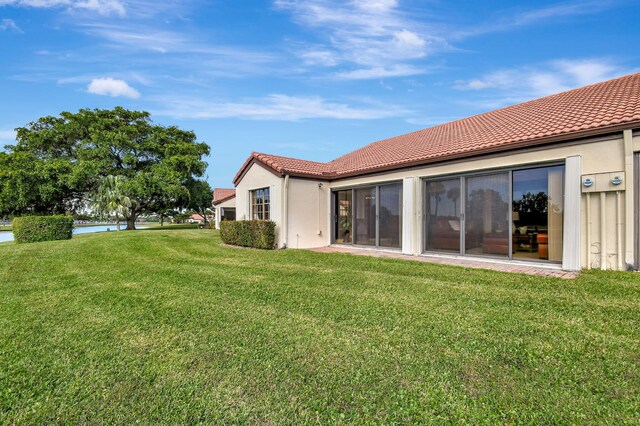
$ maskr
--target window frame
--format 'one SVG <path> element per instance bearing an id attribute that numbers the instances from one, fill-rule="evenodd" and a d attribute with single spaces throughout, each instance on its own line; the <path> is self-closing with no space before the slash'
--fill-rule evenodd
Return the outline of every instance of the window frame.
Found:
<path id="1" fill-rule="evenodd" d="M 465 254 L 466 243 L 465 238 L 466 216 L 465 218 L 466 206 L 467 178 L 500 173 L 508 173 L 509 188 L 509 204 L 512 209 L 513 203 L 513 172 L 522 170 L 551 167 L 560 166 L 566 167 L 566 161 L 548 161 L 544 162 L 493 168 L 482 170 L 429 176 L 422 178 L 422 208 L 426 209 L 427 185 L 429 182 L 438 181 L 449 179 L 460 179 L 460 184 L 461 194 L 466 194 L 461 199 L 460 211 L 461 215 L 461 223 L 464 223 L 460 233 L 460 249 L 458 253 L 452 252 L 446 252 L 439 250 L 429 250 L 427 247 L 428 242 L 426 233 L 427 225 L 427 214 L 423 212 L 422 223 L 422 254 L 448 254 L 470 258 L 477 257 L 540 263 L 562 264 L 562 260 L 558 261 L 543 259 L 530 259 L 513 257 L 513 240 L 512 236 L 513 232 L 513 223 L 509 220 L 509 238 L 508 255 L 506 256 L 487 254 Z M 566 176 L 566 172 L 563 176 L 563 181 L 562 186 L 564 191 Z"/>
<path id="2" fill-rule="evenodd" d="M 270 220 L 271 214 L 270 203 L 271 199 L 270 194 L 270 188 L 268 187 L 254 189 L 249 191 L 250 213 L 251 220 Z"/>

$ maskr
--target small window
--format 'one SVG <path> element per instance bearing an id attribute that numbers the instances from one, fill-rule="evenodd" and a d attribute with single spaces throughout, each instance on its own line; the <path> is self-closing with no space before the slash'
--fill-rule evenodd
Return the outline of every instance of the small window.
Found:
<path id="1" fill-rule="evenodd" d="M 269 188 L 264 188 L 251 191 L 251 218 L 254 220 L 270 220 L 270 195 Z"/>

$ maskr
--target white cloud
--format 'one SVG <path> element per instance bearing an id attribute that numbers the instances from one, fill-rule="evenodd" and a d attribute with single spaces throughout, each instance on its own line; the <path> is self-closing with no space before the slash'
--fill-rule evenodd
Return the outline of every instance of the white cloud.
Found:
<path id="1" fill-rule="evenodd" d="M 404 77 L 423 74 L 427 71 L 423 68 L 421 68 L 410 65 L 398 64 L 400 65 L 394 65 L 386 68 L 384 67 L 362 68 L 350 71 L 343 71 L 335 73 L 334 76 L 340 79 L 351 80 L 359 80 L 400 77 Z"/>
<path id="2" fill-rule="evenodd" d="M 457 81 L 453 88 L 460 90 L 484 90 L 491 89 L 510 92 L 510 97 L 519 95 L 527 97 L 534 96 L 543 96 L 560 92 L 614 78 L 632 72 L 632 70 L 625 69 L 606 59 L 586 59 L 570 60 L 562 59 L 538 65 L 495 71 L 479 78 L 463 81 Z"/>
<path id="3" fill-rule="evenodd" d="M 52 8 L 63 7 L 72 10 L 86 10 L 99 13 L 98 14 L 107 16 L 113 14 L 122 16 L 126 14 L 124 4 L 119 0 L 0 0 L 0 6 L 11 5 L 9 6 L 40 8 Z"/>
<path id="4" fill-rule="evenodd" d="M 613 0 L 578 0 L 572 2 L 522 11 L 518 13 L 500 13 L 493 19 L 489 22 L 477 25 L 467 25 L 460 29 L 453 29 L 449 33 L 450 39 L 459 39 L 486 34 L 506 31 L 529 25 L 533 25 L 541 22 L 546 23 L 554 19 L 576 16 L 595 14 L 611 7 L 617 2 Z"/>
<path id="5" fill-rule="evenodd" d="M 91 81 L 87 88 L 87 92 L 92 94 L 105 95 L 113 97 L 125 97 L 135 99 L 140 98 L 140 93 L 123 80 L 108 78 L 98 78 Z"/>
<path id="6" fill-rule="evenodd" d="M 384 105 L 368 104 L 355 107 L 343 103 L 331 102 L 317 96 L 299 97 L 280 94 L 273 94 L 263 98 L 251 99 L 241 102 L 220 102 L 198 98 L 157 98 L 156 102 L 167 106 L 152 112 L 156 115 L 168 116 L 179 119 L 201 119 L 234 118 L 257 120 L 271 120 L 294 121 L 306 119 L 340 119 L 369 120 L 401 116 L 410 113 L 406 109 L 390 105 Z"/>
<path id="7" fill-rule="evenodd" d="M 4 19 L 0 20 L 0 31 L 8 30 L 12 30 L 18 32 L 22 32 L 22 31 L 14 21 L 10 19 Z"/>
<path id="8" fill-rule="evenodd" d="M 329 50 L 323 49 L 317 50 L 309 50 L 298 53 L 305 63 L 305 64 L 312 65 L 320 65 L 330 67 L 337 65 L 340 62 L 339 59 L 335 53 Z"/>
<path id="9" fill-rule="evenodd" d="M 408 75 L 403 72 L 393 72 L 388 70 L 412 69 L 411 76 L 423 69 L 410 63 L 448 46 L 445 40 L 425 30 L 425 24 L 413 20 L 400 11 L 396 0 L 357 0 L 348 2 L 332 0 L 275 0 L 274 4 L 277 8 L 291 12 L 293 19 L 306 28 L 314 30 L 325 39 L 324 45 L 300 50 L 299 55 L 306 63 L 312 65 L 337 66 L 341 64 L 350 64 L 356 68 L 353 72 L 342 72 L 331 74 L 338 78 L 377 78 L 382 74 L 391 77 Z"/>

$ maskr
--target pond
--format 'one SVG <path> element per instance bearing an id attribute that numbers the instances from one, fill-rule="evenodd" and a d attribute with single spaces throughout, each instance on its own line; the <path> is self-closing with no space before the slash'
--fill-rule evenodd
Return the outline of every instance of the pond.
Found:
<path id="1" fill-rule="evenodd" d="M 101 232 L 116 231 L 116 225 L 97 225 L 95 226 L 75 227 L 73 231 L 73 235 L 81 234 Z M 0 231 L 0 243 L 5 242 L 14 241 L 13 232 L 4 231 Z M 148 228 L 145 226 L 136 226 L 136 229 L 143 229 Z M 123 225 L 121 229 L 126 229 L 126 225 Z"/>

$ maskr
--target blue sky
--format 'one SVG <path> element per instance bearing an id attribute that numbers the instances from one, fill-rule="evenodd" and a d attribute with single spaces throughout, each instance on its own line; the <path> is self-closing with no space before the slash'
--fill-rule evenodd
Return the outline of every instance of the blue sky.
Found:
<path id="1" fill-rule="evenodd" d="M 640 70 L 640 2 L 635 0 L 559 1 L 333 0 L 238 0 L 165 2 L 146 0 L 0 0 L 0 94 L 0 145 L 13 142 L 13 129 L 41 116 L 87 108 L 111 108 L 118 105 L 131 109 L 150 111 L 155 122 L 195 131 L 199 139 L 212 146 L 207 178 L 214 187 L 230 186 L 233 176 L 252 150 L 326 162 L 370 142 Z"/>

